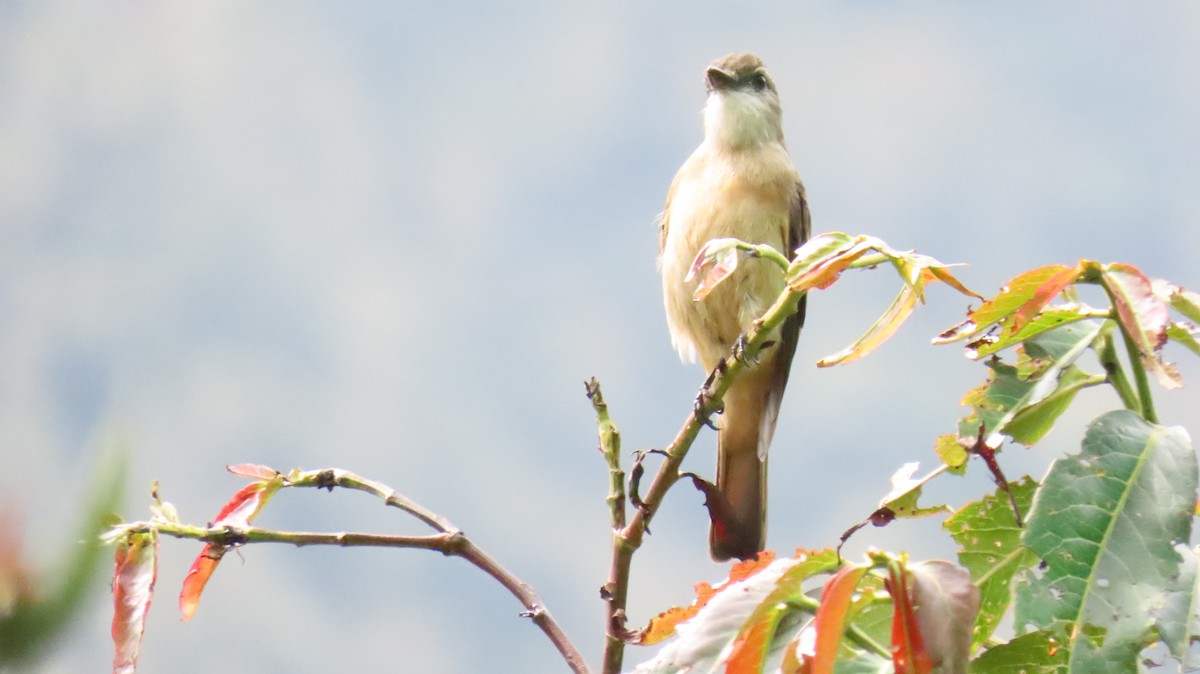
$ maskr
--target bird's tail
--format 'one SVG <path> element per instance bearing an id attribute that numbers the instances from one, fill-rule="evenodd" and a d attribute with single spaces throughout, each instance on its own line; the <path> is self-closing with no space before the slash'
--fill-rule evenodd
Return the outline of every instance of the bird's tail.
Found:
<path id="1" fill-rule="evenodd" d="M 765 546 L 767 485 L 766 471 L 767 451 L 774 433 L 782 391 L 772 384 L 772 367 L 764 367 L 747 373 L 730 387 L 724 398 L 724 409 L 719 422 L 716 486 L 724 498 L 725 506 L 716 510 L 723 515 L 711 517 L 710 549 L 713 560 L 752 559 Z"/>

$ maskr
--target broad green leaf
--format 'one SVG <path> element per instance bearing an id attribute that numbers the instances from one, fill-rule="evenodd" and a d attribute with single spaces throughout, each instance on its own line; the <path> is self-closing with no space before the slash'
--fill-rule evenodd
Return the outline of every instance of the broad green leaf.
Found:
<path id="1" fill-rule="evenodd" d="M 1082 635 L 1069 643 L 1068 663 L 1072 672 L 1133 671 L 1135 656 L 1155 628 L 1161 634 L 1180 633 L 1179 616 L 1187 613 L 1191 591 L 1178 545 L 1189 540 L 1197 492 L 1197 461 L 1185 430 L 1150 424 L 1131 411 L 1121 410 L 1102 415 L 1087 428 L 1081 453 L 1056 460 L 1036 496 L 1022 542 L 1044 562 L 1044 568 L 1025 572 L 1016 587 L 1016 626 Z"/>
<path id="2" fill-rule="evenodd" d="M 980 608 L 972 636 L 972 649 L 978 648 L 992 635 L 1008 609 L 1011 598 L 1011 580 L 1017 572 L 1036 563 L 1037 557 L 1021 544 L 1021 529 L 1017 524 L 1008 494 L 1001 489 L 979 501 L 966 505 L 946 520 L 944 525 L 959 546 L 957 554 L 960 563 L 970 571 L 972 580 L 981 590 Z M 1009 484 L 1013 497 L 1022 513 L 1028 513 L 1037 483 L 1028 477 Z"/>
<path id="3" fill-rule="evenodd" d="M 1062 639 L 1049 632 L 1037 631 L 1018 637 L 1007 643 L 996 646 L 987 650 L 970 665 L 970 674 L 1065 674 L 1069 671 L 1066 659 L 1068 649 L 1062 644 Z"/>
<path id="4" fill-rule="evenodd" d="M 1026 356 L 1040 360 L 1028 379 L 1021 377 L 1018 368 L 998 361 L 986 363 L 993 371 L 986 385 L 968 395 L 962 403 L 975 408 L 975 413 L 960 421 L 959 434 L 965 440 L 976 437 L 982 423 L 988 447 L 997 448 L 1001 443 L 1000 433 L 1024 444 L 1031 444 L 1044 436 L 1071 401 L 1077 388 L 1090 379 L 1073 368 L 1073 364 L 1089 347 L 1100 331 L 1103 323 L 1091 321 L 1061 327 L 1033 338 L 1026 346 Z"/>

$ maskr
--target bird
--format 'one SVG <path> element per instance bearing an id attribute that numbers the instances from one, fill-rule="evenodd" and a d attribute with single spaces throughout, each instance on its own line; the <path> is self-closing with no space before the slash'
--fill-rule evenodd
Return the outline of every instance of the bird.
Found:
<path id="1" fill-rule="evenodd" d="M 749 243 L 770 245 L 789 258 L 810 236 L 810 215 L 805 189 L 784 142 L 781 105 L 776 86 L 759 57 L 741 51 L 716 59 L 703 71 L 707 97 L 703 112 L 704 139 L 673 177 L 659 222 L 659 267 L 662 276 L 665 311 L 671 342 L 683 362 L 698 362 L 710 374 L 782 293 L 786 281 L 773 261 L 751 256 L 740 263 L 732 275 L 701 299 L 693 299 L 696 282 L 685 280 L 698 251 L 711 239 L 733 237 Z M 772 344 L 728 387 L 718 419 L 716 487 L 728 507 L 710 510 L 709 550 L 714 561 L 754 558 L 766 544 L 767 458 L 806 309 L 806 298 L 800 297 L 797 309 L 766 342 Z M 723 510 L 728 516 L 725 522 L 714 514 Z"/>

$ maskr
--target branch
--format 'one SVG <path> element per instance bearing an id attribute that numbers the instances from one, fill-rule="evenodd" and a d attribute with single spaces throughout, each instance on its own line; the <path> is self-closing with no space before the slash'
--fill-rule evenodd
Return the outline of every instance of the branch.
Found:
<path id="1" fill-rule="evenodd" d="M 626 639 L 631 635 L 625 627 L 628 589 L 633 554 L 641 546 L 649 523 L 659 507 L 667 491 L 679 480 L 681 463 L 703 427 L 709 423 L 710 416 L 720 410 L 723 397 L 732 383 L 750 362 L 754 362 L 770 335 L 790 316 L 797 311 L 797 304 L 806 291 L 793 291 L 789 289 L 784 291 L 763 317 L 756 321 L 742 343 L 734 348 L 734 354 L 721 361 L 702 388 L 692 412 L 664 452 L 665 458 L 634 515 L 626 526 L 614 530 L 610 575 L 606 584 L 607 616 L 606 640 L 602 673 L 615 674 L 620 671 Z"/>
<path id="2" fill-rule="evenodd" d="M 571 643 L 532 587 L 508 571 L 493 558 L 469 540 L 465 534 L 448 520 L 381 483 L 365 479 L 353 473 L 339 469 L 327 469 L 314 471 L 295 472 L 284 479 L 283 487 L 312 487 L 332 490 L 337 487 L 362 491 L 380 498 L 388 506 L 399 508 L 419 519 L 438 533 L 424 536 L 395 536 L 352 532 L 332 533 L 290 532 L 229 525 L 199 527 L 161 520 L 124 525 L 121 529 L 136 532 L 155 530 L 170 537 L 195 539 L 223 547 L 239 546 L 248 543 L 283 543 L 297 546 L 324 545 L 348 547 L 390 547 L 428 550 L 462 558 L 497 581 L 522 603 L 525 609 L 520 615 L 530 618 L 549 638 L 576 674 L 588 674 L 590 670 L 576 647 Z"/>

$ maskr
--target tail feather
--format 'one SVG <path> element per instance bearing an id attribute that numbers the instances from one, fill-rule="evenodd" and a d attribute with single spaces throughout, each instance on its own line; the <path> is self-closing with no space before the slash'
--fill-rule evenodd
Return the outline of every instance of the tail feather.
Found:
<path id="1" fill-rule="evenodd" d="M 728 521 L 719 521 L 715 517 L 710 530 L 710 549 L 712 557 L 718 561 L 753 558 L 765 546 L 767 485 L 766 478 L 767 449 L 772 439 L 778 411 L 779 397 L 772 394 L 770 367 L 749 373 L 730 388 L 725 397 L 725 410 L 722 414 L 718 436 L 718 461 L 716 483 L 728 506 Z"/>

